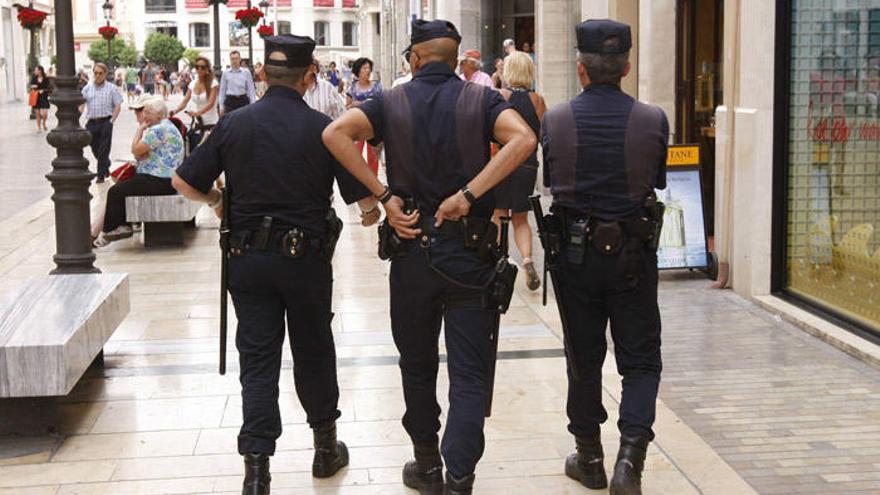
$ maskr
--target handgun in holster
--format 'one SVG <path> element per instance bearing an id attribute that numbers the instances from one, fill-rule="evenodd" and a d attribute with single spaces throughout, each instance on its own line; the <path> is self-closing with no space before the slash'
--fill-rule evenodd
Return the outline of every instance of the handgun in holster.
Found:
<path id="1" fill-rule="evenodd" d="M 343 228 L 343 222 L 337 215 L 334 208 L 330 207 L 325 216 L 325 233 L 320 237 L 321 245 L 321 253 L 329 263 L 332 259 Z"/>
<path id="2" fill-rule="evenodd" d="M 261 221 L 261 225 L 255 232 L 250 240 L 249 247 L 261 251 L 266 251 L 268 247 L 272 232 L 272 228 L 274 221 L 273 217 L 269 216 L 264 216 Z"/>
<path id="3" fill-rule="evenodd" d="M 482 259 L 496 261 L 501 257 L 499 254 L 499 245 L 497 241 L 499 233 L 497 225 L 493 222 L 486 220 L 466 217 L 462 217 L 460 220 L 462 227 L 463 242 L 465 247 L 476 252 L 477 256 Z"/>
<path id="4" fill-rule="evenodd" d="M 383 260 L 389 260 L 395 257 L 405 255 L 404 240 L 399 237 L 394 229 L 386 218 L 380 225 L 378 230 L 379 234 L 378 257 Z M 403 212 L 408 215 L 417 210 L 416 201 L 412 198 L 405 198 L 404 202 Z"/>
<path id="5" fill-rule="evenodd" d="M 653 233 L 647 241 L 646 246 L 650 249 L 655 251 L 658 249 L 662 230 L 665 210 L 665 204 L 657 199 L 655 194 L 651 194 L 646 198 L 644 206 L 648 214 L 649 218 L 653 223 Z"/>

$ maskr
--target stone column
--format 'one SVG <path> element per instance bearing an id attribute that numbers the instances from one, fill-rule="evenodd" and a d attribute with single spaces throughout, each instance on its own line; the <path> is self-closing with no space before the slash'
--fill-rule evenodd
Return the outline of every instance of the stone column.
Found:
<path id="1" fill-rule="evenodd" d="M 574 27 L 580 20 L 581 0 L 535 0 L 536 32 L 537 87 L 539 92 L 544 96 L 548 107 L 572 98 L 581 89 L 576 74 L 576 41 Z"/>
<path id="2" fill-rule="evenodd" d="M 641 0 L 639 12 L 639 36 L 638 93 L 639 99 L 645 102 L 660 106 L 665 112 L 669 121 L 671 132 L 675 129 L 675 57 L 676 47 L 675 30 L 676 16 L 676 0 Z"/>
<path id="3" fill-rule="evenodd" d="M 639 98 L 639 74 L 640 68 L 639 59 L 640 45 L 639 41 L 640 11 L 640 4 L 648 0 L 598 0 L 580 0 L 581 4 L 582 20 L 608 18 L 631 25 L 633 47 L 630 54 L 631 71 L 621 84 L 623 90 L 634 97 Z M 668 27 L 674 34 L 674 23 Z M 674 17 L 674 7 L 672 11 Z"/>
<path id="4" fill-rule="evenodd" d="M 462 49 L 476 48 L 482 50 L 480 30 L 481 22 L 481 2 L 473 0 L 444 0 L 437 3 L 436 14 L 436 18 L 450 21 L 456 25 L 462 37 L 461 45 Z"/>

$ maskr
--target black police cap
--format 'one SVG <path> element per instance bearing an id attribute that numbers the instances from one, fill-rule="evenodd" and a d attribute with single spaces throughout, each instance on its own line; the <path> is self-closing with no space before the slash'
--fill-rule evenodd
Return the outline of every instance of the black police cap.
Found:
<path id="1" fill-rule="evenodd" d="M 313 52 L 316 45 L 315 41 L 309 37 L 288 34 L 273 36 L 268 36 L 264 38 L 265 46 L 265 64 L 270 65 L 288 67 L 292 68 L 309 66 L 313 60 Z M 270 55 L 275 52 L 281 52 L 286 56 L 286 60 L 274 60 L 270 59 Z"/>
<path id="2" fill-rule="evenodd" d="M 602 18 L 601 20 L 588 20 L 576 25 L 577 48 L 582 53 L 615 54 L 624 53 L 630 50 L 632 45 L 630 25 Z M 606 45 L 606 41 L 615 37 L 618 43 Z"/>
<path id="3" fill-rule="evenodd" d="M 440 38 L 449 38 L 454 40 L 459 43 L 461 42 L 461 37 L 455 25 L 451 22 L 443 20 L 436 20 L 430 21 L 419 19 L 413 21 L 411 25 L 411 31 L 410 44 L 404 51 L 404 53 L 410 50 L 413 45 Z"/>

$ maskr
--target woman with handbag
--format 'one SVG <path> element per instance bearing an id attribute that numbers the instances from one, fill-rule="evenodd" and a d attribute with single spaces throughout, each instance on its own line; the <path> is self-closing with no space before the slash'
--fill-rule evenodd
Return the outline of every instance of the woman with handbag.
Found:
<path id="1" fill-rule="evenodd" d="M 190 83 L 189 91 L 175 110 L 171 112 L 170 117 L 185 109 L 185 113 L 195 119 L 196 123 L 187 134 L 188 147 L 190 153 L 203 141 L 208 131 L 214 127 L 219 119 L 217 104 L 219 85 L 214 76 L 210 62 L 207 58 L 201 57 L 196 59 L 195 68 L 197 72 L 197 78 Z"/>
<path id="2" fill-rule="evenodd" d="M 184 155 L 183 139 L 176 127 L 167 119 L 168 113 L 167 107 L 162 97 L 143 97 L 132 106 L 140 124 L 132 142 L 131 151 L 137 161 L 135 175 L 112 186 L 107 193 L 107 202 L 102 231 L 93 243 L 94 247 L 103 247 L 115 240 L 131 237 L 134 230 L 126 223 L 125 198 L 132 196 L 173 195 L 177 193 L 171 185 L 171 177 L 174 170 L 182 163 Z"/>
<path id="3" fill-rule="evenodd" d="M 49 105 L 49 95 L 51 91 L 51 84 L 42 66 L 39 65 L 35 67 L 33 76 L 30 82 L 31 93 L 29 103 L 34 109 L 36 117 L 37 131 L 48 131 L 47 122 Z"/>

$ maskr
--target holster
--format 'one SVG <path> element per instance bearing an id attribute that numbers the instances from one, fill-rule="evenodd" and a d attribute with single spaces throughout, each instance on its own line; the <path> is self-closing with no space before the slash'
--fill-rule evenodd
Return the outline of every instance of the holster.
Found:
<path id="1" fill-rule="evenodd" d="M 326 225 L 324 234 L 320 237 L 321 247 L 321 254 L 328 262 L 332 261 L 335 250 L 343 228 L 343 222 L 338 217 L 334 209 L 331 206 L 326 213 L 325 220 Z"/>
<path id="2" fill-rule="evenodd" d="M 378 230 L 379 239 L 378 246 L 378 257 L 382 260 L 389 260 L 395 257 L 405 255 L 404 240 L 399 237 L 394 229 L 386 219 L 379 225 Z"/>
<path id="3" fill-rule="evenodd" d="M 502 314 L 508 310 L 512 299 L 518 268 L 514 265 L 508 262 L 506 258 L 501 258 L 496 264 L 494 277 L 490 284 L 488 292 L 485 297 L 487 309 L 496 309 Z"/>

